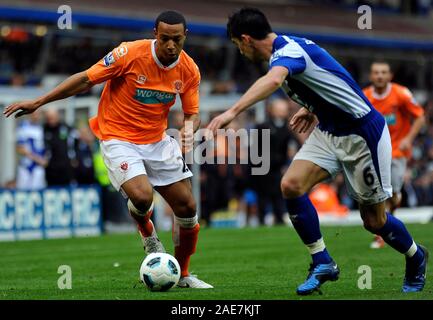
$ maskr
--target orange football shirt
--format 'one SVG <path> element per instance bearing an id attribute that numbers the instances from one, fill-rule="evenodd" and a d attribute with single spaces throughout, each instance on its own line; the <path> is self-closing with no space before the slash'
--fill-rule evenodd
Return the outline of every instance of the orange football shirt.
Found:
<path id="1" fill-rule="evenodd" d="M 99 103 L 97 116 L 89 120 L 90 126 L 95 135 L 101 140 L 117 139 L 138 144 L 149 144 L 157 142 L 163 139 L 167 125 L 167 120 L 170 107 L 175 103 L 177 93 L 181 97 L 183 112 L 189 114 L 195 114 L 199 112 L 199 94 L 200 72 L 192 58 L 182 51 L 177 60 L 169 66 L 163 66 L 156 56 L 155 47 L 155 41 L 146 39 L 123 43 L 86 71 L 89 80 L 94 84 L 106 82 Z"/>
<path id="2" fill-rule="evenodd" d="M 404 151 L 400 150 L 399 146 L 403 138 L 410 132 L 412 120 L 423 115 L 424 111 L 422 107 L 418 105 L 411 93 L 406 87 L 391 82 L 384 93 L 380 96 L 374 92 L 373 86 L 364 89 L 364 93 L 375 108 L 385 117 L 390 133 L 392 145 L 392 158 L 398 158 L 403 157 L 410 158 L 411 154 L 411 150 L 409 149 Z"/>

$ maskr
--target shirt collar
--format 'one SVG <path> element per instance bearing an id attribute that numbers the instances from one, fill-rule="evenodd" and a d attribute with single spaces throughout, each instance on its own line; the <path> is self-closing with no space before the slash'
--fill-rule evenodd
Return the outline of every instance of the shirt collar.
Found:
<path id="1" fill-rule="evenodd" d="M 372 94 L 375 99 L 380 100 L 385 99 L 390 93 L 392 86 L 392 84 L 388 82 L 386 90 L 381 94 L 376 93 L 376 92 L 373 86 L 372 90 Z"/>
<path id="2" fill-rule="evenodd" d="M 273 42 L 272 49 L 272 53 L 273 53 L 277 50 L 281 48 L 283 45 L 287 43 L 287 42 L 283 37 L 278 35 L 274 40 Z"/>

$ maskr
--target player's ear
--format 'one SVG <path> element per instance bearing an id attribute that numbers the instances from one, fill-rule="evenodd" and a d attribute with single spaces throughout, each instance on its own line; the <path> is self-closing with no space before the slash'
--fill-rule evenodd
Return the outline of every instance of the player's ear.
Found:
<path id="1" fill-rule="evenodd" d="M 240 42 L 242 43 L 242 42 L 246 44 L 249 44 L 251 40 L 251 37 L 249 35 L 243 34 L 242 34 L 240 38 Z"/>
<path id="2" fill-rule="evenodd" d="M 185 29 L 184 34 L 185 38 L 186 37 L 189 30 L 187 29 Z"/>
<path id="3" fill-rule="evenodd" d="M 153 29 L 154 33 L 154 37 L 157 38 L 157 33 L 158 35 L 157 28 L 155 28 Z"/>

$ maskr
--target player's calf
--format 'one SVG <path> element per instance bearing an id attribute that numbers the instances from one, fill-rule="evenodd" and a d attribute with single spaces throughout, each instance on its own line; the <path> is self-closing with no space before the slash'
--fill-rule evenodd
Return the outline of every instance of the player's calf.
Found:
<path id="1" fill-rule="evenodd" d="M 152 222 L 150 219 L 153 212 L 154 203 L 152 202 L 148 209 L 143 211 L 136 208 L 130 199 L 129 199 L 127 204 L 130 214 L 137 223 L 137 227 L 141 236 L 144 248 L 146 253 L 165 252 L 165 249 L 158 237 L 156 231 Z"/>
<path id="2" fill-rule="evenodd" d="M 182 288 L 195 288 L 204 289 L 213 288 L 213 286 L 205 282 L 190 274 L 189 271 L 190 258 L 195 253 L 198 240 L 198 235 L 200 228 L 197 215 L 195 214 L 191 217 L 182 217 L 174 216 L 173 233 L 172 233 L 175 250 L 175 256 L 181 268 L 181 277 L 179 281 L 178 286 Z M 195 204 L 188 209 L 195 209 Z"/>
<path id="3" fill-rule="evenodd" d="M 172 233 L 172 237 L 174 245 L 175 251 L 175 256 L 178 261 L 181 268 L 181 278 L 189 275 L 188 269 L 191 255 L 195 253 L 198 240 L 198 235 L 200 228 L 198 221 L 197 215 L 192 217 L 182 218 L 175 215 L 174 220 Z"/>
<path id="4" fill-rule="evenodd" d="M 425 282 L 425 273 L 428 257 L 428 252 L 424 247 L 417 245 L 404 225 L 400 220 L 388 213 L 385 214 L 385 221 L 383 224 L 380 218 L 385 210 L 384 203 L 379 203 L 374 205 L 361 205 L 361 215 L 364 221 L 365 227 L 370 231 L 376 233 L 381 236 L 388 245 L 400 253 L 405 255 L 406 259 L 406 269 L 403 292 L 420 291 L 423 289 Z"/>

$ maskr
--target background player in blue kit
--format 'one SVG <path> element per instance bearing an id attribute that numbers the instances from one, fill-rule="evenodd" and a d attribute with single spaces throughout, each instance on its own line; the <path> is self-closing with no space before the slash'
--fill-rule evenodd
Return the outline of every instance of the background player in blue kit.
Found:
<path id="1" fill-rule="evenodd" d="M 281 181 L 281 187 L 294 228 L 310 252 L 313 261 L 306 281 L 297 288 L 297 293 L 301 295 L 310 294 L 318 289 L 325 281 L 338 279 L 339 269 L 327 250 L 321 234 L 317 213 L 306 193 L 316 184 L 343 171 L 350 195 L 359 202 L 361 217 L 367 230 L 383 237 L 387 244 L 406 256 L 406 270 L 403 285 L 403 292 L 421 291 L 424 287 L 428 253 L 424 247 L 416 244 L 402 222 L 385 211 L 385 201 L 393 194 L 390 182 L 391 158 L 391 144 L 389 132 L 384 119 L 372 106 L 350 74 L 331 56 L 323 49 L 308 39 L 279 35 L 273 32 L 263 12 L 253 8 L 244 8 L 234 13 L 229 19 L 227 26 L 228 35 L 238 47 L 242 54 L 252 61 L 269 61 L 270 71 L 254 83 L 240 99 L 228 110 L 212 120 L 208 127 L 214 133 L 228 124 L 240 113 L 255 103 L 267 97 L 282 86 L 290 98 L 303 106 L 293 117 L 290 122 L 291 127 L 300 133 L 305 132 L 315 123 L 316 116 L 319 123 L 295 157 Z"/>
<path id="2" fill-rule="evenodd" d="M 34 112 L 25 120 L 21 122 L 17 128 L 16 133 L 17 138 L 16 145 L 17 154 L 20 156 L 17 169 L 16 182 L 17 189 L 22 190 L 40 190 L 46 187 L 45 168 L 47 166 L 48 162 L 45 155 L 44 131 L 42 125 L 40 124 L 41 112 Z"/>

